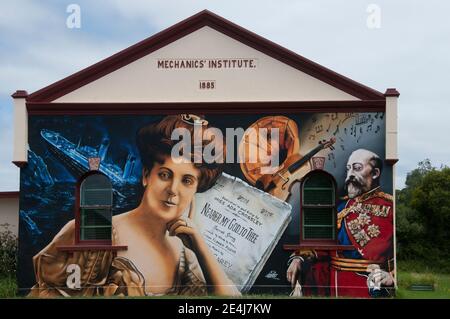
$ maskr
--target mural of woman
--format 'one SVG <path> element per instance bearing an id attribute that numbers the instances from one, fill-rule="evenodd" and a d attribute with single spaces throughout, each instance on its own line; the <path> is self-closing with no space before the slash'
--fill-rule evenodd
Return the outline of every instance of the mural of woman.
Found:
<path id="1" fill-rule="evenodd" d="M 191 161 L 181 161 L 171 157 L 171 151 L 176 141 L 171 140 L 171 134 L 175 128 L 184 128 L 191 132 L 191 137 L 194 141 L 194 124 L 200 124 L 207 128 L 207 121 L 195 116 L 173 115 L 165 117 L 161 122 L 142 127 L 137 133 L 137 143 L 143 167 L 142 183 L 144 191 L 140 204 L 134 210 L 112 217 L 112 245 L 126 245 L 127 249 L 116 253 L 106 250 L 86 250 L 69 252 L 58 250 L 58 246 L 73 245 L 75 236 L 75 220 L 68 222 L 48 245 L 33 258 L 36 279 L 36 283 L 31 290 L 30 296 L 93 296 L 97 295 L 110 296 L 116 295 L 131 296 L 160 295 L 202 295 L 209 294 L 237 296 L 241 294 L 229 279 L 212 253 L 194 224 L 192 217 L 195 193 L 208 190 L 222 173 L 223 167 L 221 163 L 198 163 L 194 160 L 194 154 L 189 154 Z M 67 287 L 68 265 L 79 265 L 79 285 Z M 214 139 L 203 140 L 202 145 L 210 144 Z M 189 216 L 185 217 L 184 212 L 190 210 Z M 221 150 L 225 151 L 225 146 L 221 144 Z"/>

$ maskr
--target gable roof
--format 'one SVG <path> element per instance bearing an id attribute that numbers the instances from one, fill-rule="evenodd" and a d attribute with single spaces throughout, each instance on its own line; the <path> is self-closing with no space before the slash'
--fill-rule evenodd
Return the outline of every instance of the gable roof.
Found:
<path id="1" fill-rule="evenodd" d="M 322 66 L 229 21 L 207 10 L 204 10 L 156 34 L 97 63 L 31 94 L 27 98 L 27 102 L 43 102 L 48 103 L 106 75 L 175 41 L 205 26 L 209 26 L 215 30 L 222 33 L 294 68 L 362 100 L 385 100 L 385 95 Z"/>

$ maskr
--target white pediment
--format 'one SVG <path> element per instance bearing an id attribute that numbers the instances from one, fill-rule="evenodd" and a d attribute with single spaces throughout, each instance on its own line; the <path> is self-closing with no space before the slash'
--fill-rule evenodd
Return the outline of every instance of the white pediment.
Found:
<path id="1" fill-rule="evenodd" d="M 111 102 L 224 102 L 257 101 L 321 101 L 358 100 L 358 98 L 267 55 L 208 26 L 205 26 L 159 49 L 104 76 L 60 97 L 52 102 L 74 103 Z M 206 88 L 213 81 L 214 88 Z M 205 88 L 201 89 L 204 80 Z"/>

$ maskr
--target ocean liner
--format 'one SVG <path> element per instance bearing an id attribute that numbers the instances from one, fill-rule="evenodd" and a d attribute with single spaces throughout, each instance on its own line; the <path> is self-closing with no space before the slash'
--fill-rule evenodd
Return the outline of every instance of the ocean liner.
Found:
<path id="1" fill-rule="evenodd" d="M 55 155 L 74 176 L 79 176 L 89 171 L 89 158 L 95 157 L 99 157 L 101 161 L 99 171 L 103 173 L 109 177 L 113 183 L 124 183 L 129 181 L 133 178 L 132 174 L 135 164 L 136 158 L 131 154 L 128 155 L 125 166 L 123 170 L 117 165 L 104 162 L 109 146 L 109 139 L 104 138 L 98 150 L 95 148 L 88 146 L 80 146 L 80 142 L 76 145 L 68 140 L 59 133 L 46 129 L 41 130 L 41 135 L 47 144 L 50 152 Z"/>

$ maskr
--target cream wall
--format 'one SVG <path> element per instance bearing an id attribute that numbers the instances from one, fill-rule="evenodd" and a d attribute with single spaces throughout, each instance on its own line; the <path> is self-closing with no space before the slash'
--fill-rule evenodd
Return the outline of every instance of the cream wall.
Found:
<path id="1" fill-rule="evenodd" d="M 18 226 L 19 204 L 19 197 L 13 197 L 11 198 L 0 198 L 0 231 L 3 231 L 5 229 L 1 224 L 10 224 L 8 229 L 12 231 L 17 237 L 18 233 Z"/>
<path id="2" fill-rule="evenodd" d="M 266 55 L 209 27 L 206 26 L 160 49 L 66 95 L 55 100 L 55 102 L 184 102 L 245 101 L 316 101 L 339 100 L 357 100 L 359 99 Z M 186 59 L 247 58 L 256 59 L 257 67 L 253 69 L 170 69 L 157 69 L 157 60 L 163 58 L 168 59 L 181 58 Z M 199 80 L 216 80 L 216 88 L 212 90 L 199 90 Z"/>
<path id="3" fill-rule="evenodd" d="M 386 99 L 386 159 L 398 159 L 397 143 L 398 127 L 398 97 L 394 96 L 387 96 Z"/>
<path id="4" fill-rule="evenodd" d="M 28 139 L 28 117 L 25 98 L 14 98 L 14 115 L 13 152 L 13 162 L 26 162 L 28 158 L 27 159 Z"/>

